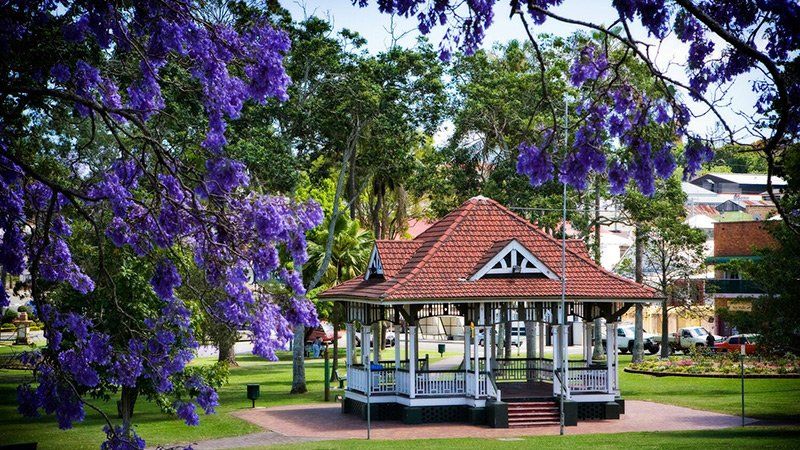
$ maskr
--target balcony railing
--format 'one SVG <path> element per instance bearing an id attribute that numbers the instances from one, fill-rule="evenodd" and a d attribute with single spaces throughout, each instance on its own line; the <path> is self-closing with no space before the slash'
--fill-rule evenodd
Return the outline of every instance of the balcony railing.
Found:
<path id="1" fill-rule="evenodd" d="M 712 294 L 716 293 L 725 294 L 760 294 L 765 292 L 754 281 L 744 279 L 710 279 L 706 281 L 706 291 Z"/>

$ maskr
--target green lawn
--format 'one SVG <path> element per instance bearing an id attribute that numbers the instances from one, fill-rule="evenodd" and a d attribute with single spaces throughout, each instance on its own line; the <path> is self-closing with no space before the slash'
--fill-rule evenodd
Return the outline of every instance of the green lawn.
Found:
<path id="1" fill-rule="evenodd" d="M 234 417 L 230 412 L 251 406 L 245 395 L 245 384 L 256 383 L 261 385 L 262 396 L 257 406 L 271 406 L 322 401 L 322 360 L 307 360 L 307 374 L 309 393 L 301 395 L 290 395 L 291 363 L 287 354 L 282 354 L 281 361 L 272 363 L 253 356 L 239 356 L 240 367 L 232 368 L 229 383 L 219 391 L 221 404 L 217 414 L 201 417 L 201 426 L 190 428 L 174 418 L 163 414 L 152 404 L 141 400 L 137 403 L 135 419 L 138 433 L 146 439 L 149 446 L 238 435 L 259 431 L 257 427 Z M 58 429 L 52 416 L 33 419 L 22 418 L 16 411 L 15 389 L 19 383 L 27 380 L 29 376 L 25 371 L 0 371 L 0 443 L 38 441 L 42 449 L 63 449 L 96 448 L 102 440 L 102 422 L 98 414 L 87 410 L 87 419 L 67 432 Z M 739 381 L 734 379 L 657 378 L 620 372 L 620 379 L 623 395 L 627 399 L 649 400 L 733 414 L 739 413 Z M 800 380 L 746 380 L 747 415 L 751 417 L 787 420 L 800 420 Z M 674 433 L 656 434 L 664 445 L 688 445 L 692 443 L 691 436 L 714 447 L 721 446 L 727 436 L 756 444 L 763 436 L 775 441 L 768 446 L 773 448 L 783 443 L 773 430 L 748 431 L 744 434 L 726 430 L 722 435 L 708 434 Z M 636 442 L 636 434 L 627 434 L 620 437 L 605 436 L 597 439 L 609 446 L 621 446 Z M 305 448 L 348 448 L 355 443 L 317 443 Z M 102 409 L 111 415 L 115 409 L 115 402 L 98 402 Z M 429 448 L 435 444 L 444 445 L 441 441 L 420 441 L 419 448 Z M 570 437 L 571 445 L 589 444 L 581 437 Z M 515 444 L 511 442 L 486 440 L 486 446 Z M 382 357 L 393 360 L 393 350 L 388 350 Z M 430 353 L 431 363 L 440 359 L 438 354 Z M 630 356 L 622 356 L 622 367 L 630 360 Z M 197 364 L 208 364 L 210 359 L 200 359 Z M 791 430 L 796 440 L 798 430 Z M 448 351 L 444 357 L 456 355 Z"/>
<path id="2" fill-rule="evenodd" d="M 619 376 L 621 393 L 625 399 L 645 400 L 682 406 L 696 409 L 707 410 L 736 415 L 741 414 L 741 379 L 718 378 L 654 377 L 649 375 L 633 374 L 620 370 Z M 800 379 L 745 379 L 745 416 L 761 419 L 800 421 Z M 621 355 L 620 360 L 622 369 L 630 362 L 631 355 Z"/>
<path id="3" fill-rule="evenodd" d="M 451 448 L 506 449 L 529 449 L 533 448 L 574 449 L 579 448 L 602 449 L 634 448 L 639 449 L 678 449 L 691 448 L 714 449 L 720 448 L 743 449 L 796 449 L 800 440 L 800 428 L 752 427 L 743 429 L 739 428 L 705 431 L 603 434 L 585 435 L 541 436 L 513 439 L 422 439 L 410 441 L 364 440 L 328 441 L 267 447 L 262 449 L 346 450 L 357 449 L 373 450 L 407 448 L 412 446 L 416 450 Z"/>

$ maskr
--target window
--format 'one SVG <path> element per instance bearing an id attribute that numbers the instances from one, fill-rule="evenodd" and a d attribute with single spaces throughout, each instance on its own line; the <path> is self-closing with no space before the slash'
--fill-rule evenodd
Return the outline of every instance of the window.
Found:
<path id="1" fill-rule="evenodd" d="M 683 330 L 682 333 L 682 337 L 685 338 L 691 338 L 692 336 L 689 330 Z"/>
<path id="2" fill-rule="evenodd" d="M 739 337 L 730 337 L 728 343 L 732 345 L 738 345 L 739 343 Z"/>
<path id="3" fill-rule="evenodd" d="M 617 329 L 617 335 L 621 337 L 625 337 L 626 335 L 625 330 L 620 328 L 621 329 Z"/>

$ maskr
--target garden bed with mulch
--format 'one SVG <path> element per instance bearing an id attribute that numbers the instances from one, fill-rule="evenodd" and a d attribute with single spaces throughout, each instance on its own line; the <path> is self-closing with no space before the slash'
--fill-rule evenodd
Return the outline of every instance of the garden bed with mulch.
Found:
<path id="1" fill-rule="evenodd" d="M 642 374 L 660 377 L 666 376 L 720 378 L 741 378 L 741 363 L 737 355 L 725 354 L 706 354 L 694 353 L 687 357 L 671 357 L 667 359 L 655 359 L 629 365 L 624 370 L 629 373 Z M 744 364 L 745 378 L 800 378 L 800 358 L 788 353 L 785 357 L 746 357 Z"/>

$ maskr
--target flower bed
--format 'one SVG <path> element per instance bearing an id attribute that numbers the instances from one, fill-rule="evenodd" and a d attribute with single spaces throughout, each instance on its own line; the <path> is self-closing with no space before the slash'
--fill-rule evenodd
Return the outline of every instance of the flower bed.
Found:
<path id="1" fill-rule="evenodd" d="M 647 374 L 658 376 L 687 376 L 710 377 L 739 377 L 741 372 L 739 357 L 735 354 L 705 354 L 697 353 L 689 356 L 674 356 L 667 359 L 649 359 L 641 363 L 631 364 L 624 370 L 628 372 Z M 745 377 L 756 378 L 786 377 L 791 378 L 800 377 L 800 358 L 788 353 L 785 357 L 777 358 L 749 357 L 745 358 Z"/>

